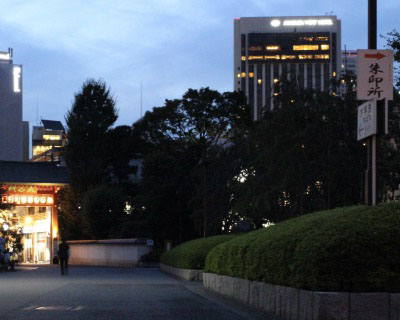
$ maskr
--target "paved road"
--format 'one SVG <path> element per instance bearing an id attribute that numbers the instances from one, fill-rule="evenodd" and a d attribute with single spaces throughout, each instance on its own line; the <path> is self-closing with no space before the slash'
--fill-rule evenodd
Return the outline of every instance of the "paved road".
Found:
<path id="1" fill-rule="evenodd" d="M 157 269 L 133 269 L 90 267 L 71 267 L 69 276 L 60 276 L 57 266 L 46 266 L 33 269 L 25 269 L 21 271 L 0 273 L 0 319 L 26 320 L 43 319 L 83 319 L 87 320 L 118 319 L 164 319 L 192 319 L 223 320 L 264 319 L 268 318 L 247 308 L 220 297 L 205 289 L 198 283 L 177 280 L 161 272 Z"/>

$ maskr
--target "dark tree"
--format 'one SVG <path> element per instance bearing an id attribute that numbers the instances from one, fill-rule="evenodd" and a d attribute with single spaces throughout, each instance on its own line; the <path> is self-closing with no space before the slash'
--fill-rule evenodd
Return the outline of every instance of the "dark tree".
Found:
<path id="1" fill-rule="evenodd" d="M 75 98 L 71 110 L 68 111 L 66 116 L 67 130 L 67 144 L 65 147 L 65 160 L 70 176 L 72 188 L 77 192 L 82 192 L 91 187 L 99 185 L 105 182 L 109 178 L 107 174 L 108 163 L 107 150 L 107 144 L 108 140 L 107 135 L 111 127 L 117 119 L 117 111 L 115 107 L 115 102 L 106 85 L 103 81 L 88 80 L 83 85 L 81 91 L 75 94 Z"/>
<path id="2" fill-rule="evenodd" d="M 139 200 L 136 209 L 150 219 L 155 226 L 154 233 L 178 242 L 201 235 L 209 235 L 217 231 L 215 225 L 221 226 L 220 219 L 218 224 L 215 220 L 216 215 L 226 215 L 228 197 L 212 197 L 212 191 L 225 195 L 229 179 L 224 173 L 223 166 L 218 167 L 219 173 L 218 178 L 213 170 L 217 168 L 217 159 L 223 150 L 231 145 L 234 137 L 244 133 L 251 123 L 249 110 L 244 96 L 236 92 L 227 92 L 222 94 L 207 88 L 197 90 L 189 89 L 181 99 L 166 100 L 164 107 L 154 108 L 152 112 L 147 112 L 143 119 L 134 124 L 135 135 L 141 139 L 144 152 L 144 160 L 143 179 L 140 185 L 140 193 L 136 199 Z M 193 224 L 198 233 L 194 233 Z M 170 229 L 171 233 L 165 234 Z"/>
<path id="3" fill-rule="evenodd" d="M 115 234 L 114 228 L 120 228 L 120 224 L 124 218 L 125 198 L 122 193 L 116 188 L 103 185 L 87 191 L 85 194 L 82 205 L 82 221 L 89 236 L 93 239 L 105 239 L 109 238 L 111 234 Z"/>

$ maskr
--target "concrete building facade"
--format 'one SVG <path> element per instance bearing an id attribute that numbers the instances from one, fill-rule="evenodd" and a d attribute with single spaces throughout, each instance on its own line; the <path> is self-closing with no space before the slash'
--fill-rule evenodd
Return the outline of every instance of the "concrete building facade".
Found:
<path id="1" fill-rule="evenodd" d="M 22 94 L 23 90 L 22 81 L 22 66 L 13 63 L 13 52 L 11 48 L 6 52 L 0 52 L 0 160 L 22 161 L 24 157 L 23 150 L 23 132 L 22 109 Z"/>
<path id="2" fill-rule="evenodd" d="M 296 81 L 300 87 L 323 91 L 332 90 L 331 83 L 332 78 L 338 79 L 341 67 L 341 21 L 335 16 L 318 16 L 306 17 L 245 17 L 234 20 L 234 89 L 244 91 L 247 97 L 249 105 L 252 107 L 254 120 L 260 119 L 263 111 L 273 109 L 274 84 L 284 77 L 291 81 Z"/>

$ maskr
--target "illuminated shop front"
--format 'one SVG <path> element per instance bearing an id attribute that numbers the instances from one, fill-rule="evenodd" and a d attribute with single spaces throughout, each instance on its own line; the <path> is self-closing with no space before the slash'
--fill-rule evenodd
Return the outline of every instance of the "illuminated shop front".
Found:
<path id="1" fill-rule="evenodd" d="M 14 172 L 14 177 L 8 177 L 4 180 L 4 173 L 0 173 L 1 183 L 3 191 L 1 198 L 2 203 L 10 206 L 4 210 L 0 210 L 0 217 L 1 229 L 5 235 L 11 237 L 10 234 L 18 234 L 21 240 L 22 250 L 18 252 L 18 258 L 21 263 L 50 263 L 56 254 L 58 243 L 58 194 L 67 181 L 65 168 L 58 167 L 54 164 L 5 162 L 0 160 L 0 172 L 2 166 L 23 168 L 27 175 L 24 179 L 21 173 Z M 15 250 L 9 242 L 8 246 L 11 251 Z M 27 180 L 25 182 L 14 182 L 17 180 Z M 44 173 L 44 177 L 40 177 L 40 173 Z M 51 182 L 43 182 L 47 180 Z"/>

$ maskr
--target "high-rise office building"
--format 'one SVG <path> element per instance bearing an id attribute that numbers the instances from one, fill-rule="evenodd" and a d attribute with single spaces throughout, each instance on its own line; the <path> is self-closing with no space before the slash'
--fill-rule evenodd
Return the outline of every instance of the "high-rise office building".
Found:
<path id="1" fill-rule="evenodd" d="M 254 120 L 260 119 L 263 110 L 273 110 L 274 84 L 284 77 L 292 81 L 296 81 L 300 87 L 323 91 L 332 90 L 331 83 L 332 78 L 338 79 L 341 66 L 341 21 L 334 16 L 313 16 L 311 17 L 247 17 L 234 20 L 234 89 L 244 91 L 247 97 L 249 105 L 252 107 Z"/>
<path id="2" fill-rule="evenodd" d="M 20 65 L 13 64 L 13 52 L 11 48 L 6 52 L 0 52 L 0 160 L 7 160 L 22 161 L 24 156 L 23 152 L 23 132 L 22 109 L 22 66 Z"/>

